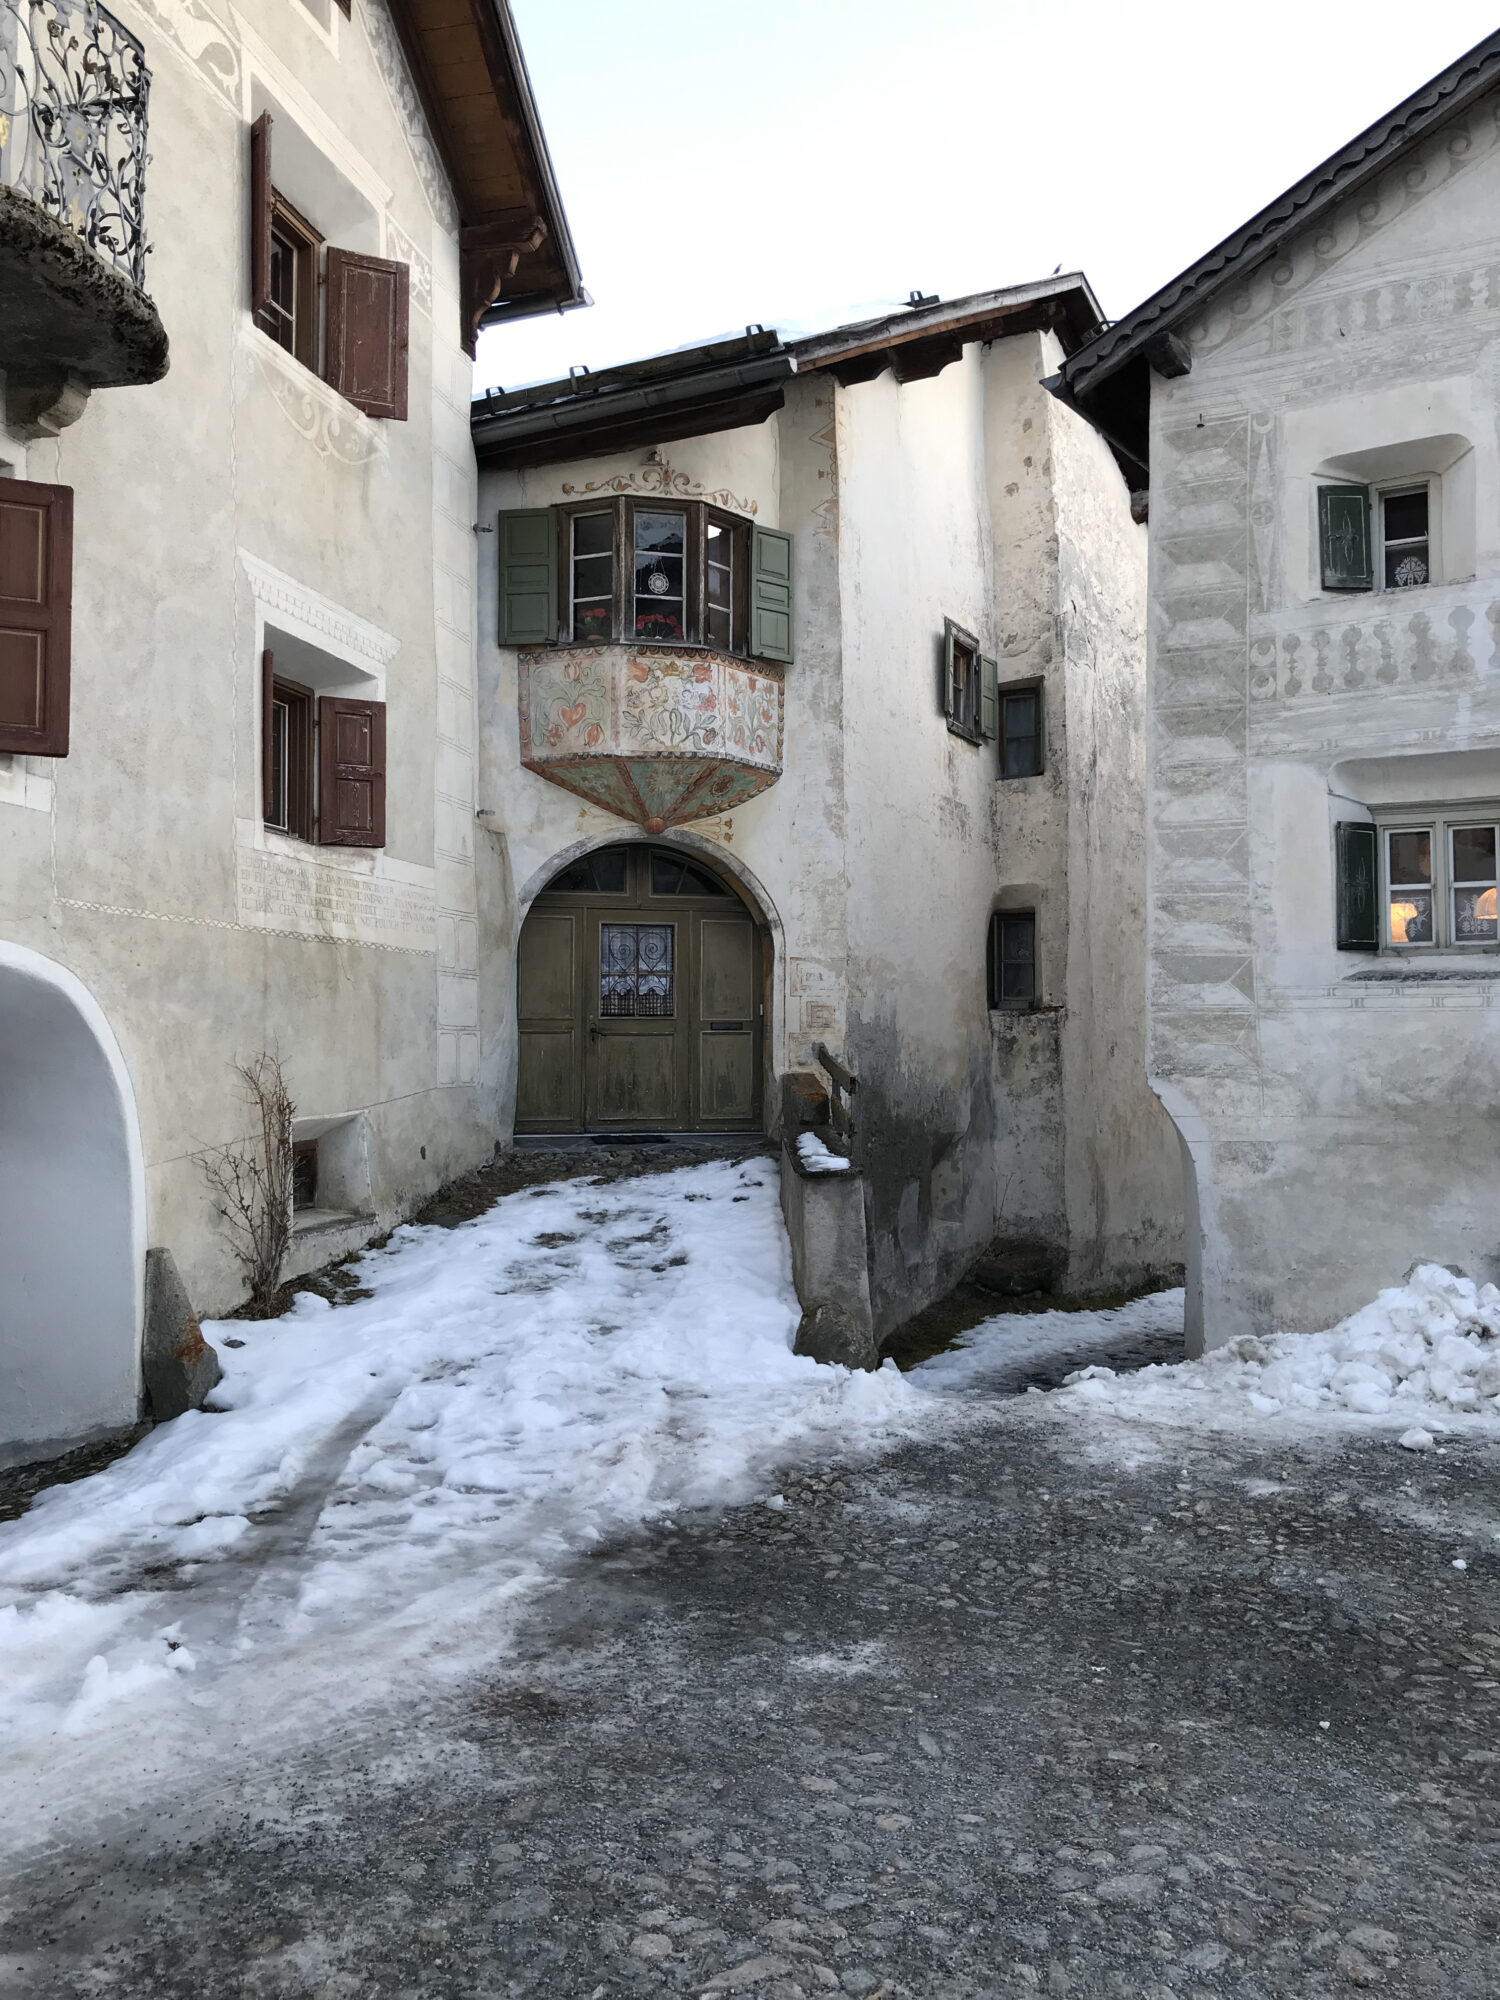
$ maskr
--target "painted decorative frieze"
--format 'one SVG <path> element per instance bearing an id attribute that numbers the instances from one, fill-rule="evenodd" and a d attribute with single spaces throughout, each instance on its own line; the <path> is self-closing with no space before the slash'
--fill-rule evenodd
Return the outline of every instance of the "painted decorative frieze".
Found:
<path id="1" fill-rule="evenodd" d="M 730 811 L 769 787 L 782 773 L 784 684 L 776 670 L 711 651 L 607 646 L 522 650 L 518 663 L 522 763 L 536 774 L 651 832 Z"/>

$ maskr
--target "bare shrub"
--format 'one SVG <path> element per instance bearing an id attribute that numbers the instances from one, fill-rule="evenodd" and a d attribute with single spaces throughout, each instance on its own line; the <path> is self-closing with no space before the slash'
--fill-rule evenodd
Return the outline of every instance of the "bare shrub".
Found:
<path id="1" fill-rule="evenodd" d="M 277 1291 L 290 1240 L 293 1205 L 293 1102 L 277 1055 L 264 1052 L 236 1067 L 253 1118 L 250 1136 L 208 1152 L 200 1161 L 215 1199 L 216 1210 L 227 1226 L 255 1305 L 268 1307 Z"/>

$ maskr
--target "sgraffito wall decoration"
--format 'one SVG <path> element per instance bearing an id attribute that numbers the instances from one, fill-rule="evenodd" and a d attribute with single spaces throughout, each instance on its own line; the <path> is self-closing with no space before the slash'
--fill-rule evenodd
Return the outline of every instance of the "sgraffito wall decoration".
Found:
<path id="1" fill-rule="evenodd" d="M 608 646 L 522 651 L 518 660 L 522 763 L 535 773 L 652 832 L 733 809 L 772 785 L 782 772 L 784 686 L 779 671 L 712 651 Z"/>

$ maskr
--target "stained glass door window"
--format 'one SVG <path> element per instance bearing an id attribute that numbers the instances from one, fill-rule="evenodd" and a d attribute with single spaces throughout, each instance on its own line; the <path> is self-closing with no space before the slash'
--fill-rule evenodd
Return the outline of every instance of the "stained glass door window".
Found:
<path id="1" fill-rule="evenodd" d="M 674 1012 L 674 925 L 605 923 L 601 925 L 599 1017 L 670 1017 Z"/>

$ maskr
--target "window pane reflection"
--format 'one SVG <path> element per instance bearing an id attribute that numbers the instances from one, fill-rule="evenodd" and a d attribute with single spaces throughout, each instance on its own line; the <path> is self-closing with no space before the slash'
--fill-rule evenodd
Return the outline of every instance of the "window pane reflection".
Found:
<path id="1" fill-rule="evenodd" d="M 637 509 L 635 513 L 634 586 L 634 634 L 638 639 L 672 642 L 684 639 L 686 515 Z"/>
<path id="2" fill-rule="evenodd" d="M 1432 917 L 1432 898 L 1430 892 L 1393 892 L 1389 904 L 1389 942 L 1393 945 L 1430 944 L 1433 940 Z"/>
<path id="3" fill-rule="evenodd" d="M 1392 832 L 1389 836 L 1388 863 L 1391 885 L 1428 885 L 1432 879 L 1431 835 L 1428 830 Z"/>

